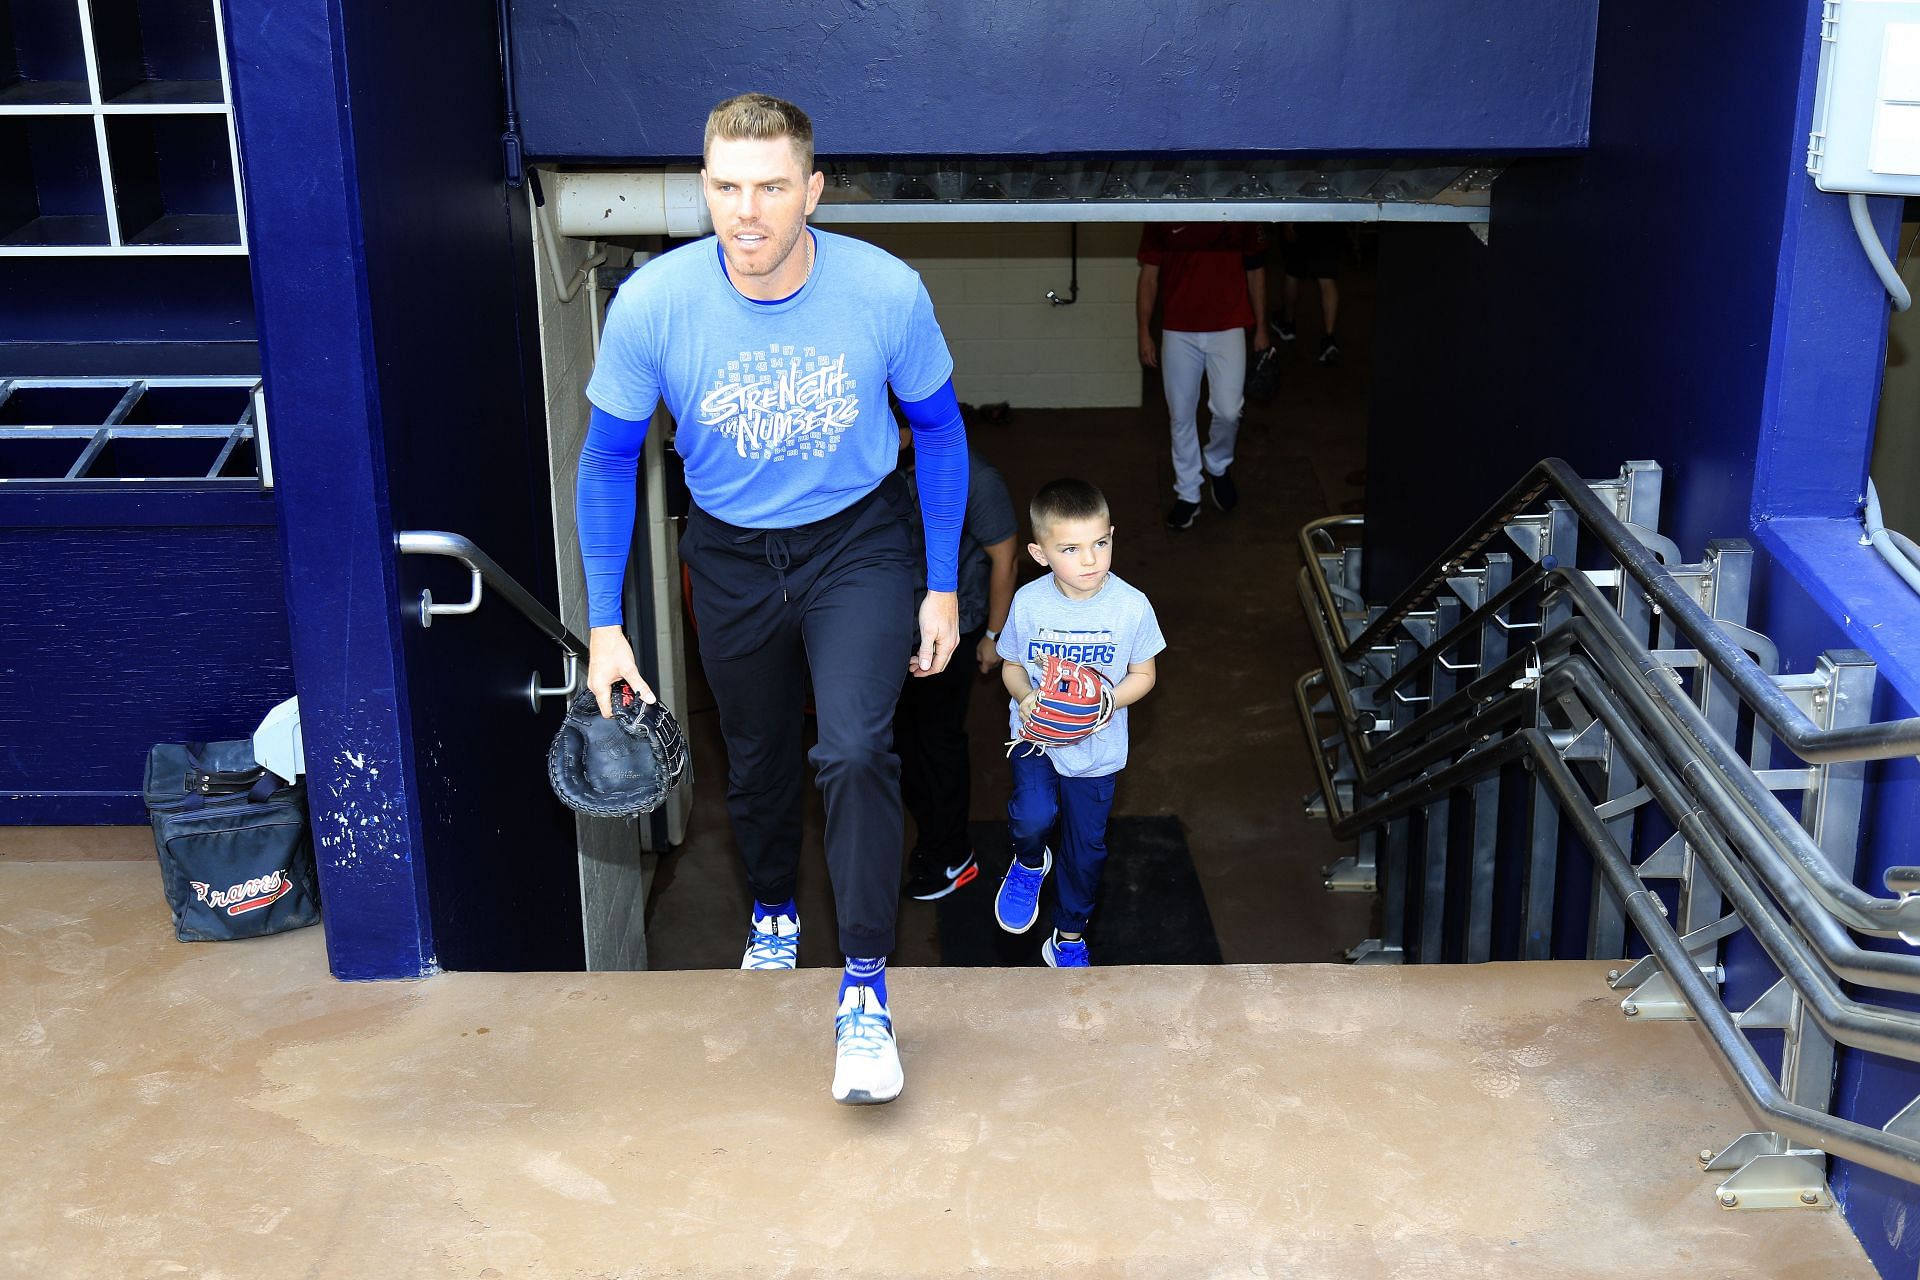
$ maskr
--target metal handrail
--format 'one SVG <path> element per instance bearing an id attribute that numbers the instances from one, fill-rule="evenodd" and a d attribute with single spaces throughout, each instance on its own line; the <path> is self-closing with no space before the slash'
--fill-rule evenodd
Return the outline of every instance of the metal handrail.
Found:
<path id="1" fill-rule="evenodd" d="M 1698 753 L 1686 766 L 1687 775 L 1710 774 L 1726 791 L 1714 787 L 1702 793 L 1722 822 L 1756 822 L 1825 909 L 1849 927 L 1875 936 L 1920 936 L 1920 896 L 1905 894 L 1890 899 L 1867 892 L 1839 873 L 1806 830 L 1715 730 L 1677 682 L 1677 673 L 1655 660 L 1584 577 L 1571 573 L 1561 581 L 1585 612 L 1540 642 L 1546 651 L 1578 642 L 1610 671 L 1624 698 L 1641 703 L 1650 695 Z"/>
<path id="2" fill-rule="evenodd" d="M 1561 566 L 1548 572 L 1558 589 L 1569 591 L 1581 612 L 1516 654 L 1389 738 L 1403 755 L 1359 742 L 1352 694 L 1337 661 L 1321 667 L 1363 789 L 1375 791 L 1432 762 L 1461 728 L 1433 738 L 1434 732 L 1473 713 L 1527 661 L 1552 662 L 1578 646 L 1608 670 L 1621 694 L 1647 723 L 1665 723 L 1683 735 L 1693 754 L 1683 771 L 1725 826 L 1762 831 L 1756 841 L 1774 851 L 1769 866 L 1786 854 L 1786 864 L 1812 894 L 1812 903 L 1851 929 L 1874 936 L 1920 937 L 1920 896 L 1906 892 L 1890 899 L 1866 891 L 1839 873 L 1808 832 L 1714 729 L 1670 676 L 1672 669 L 1657 663 L 1581 571 Z M 1887 871 L 1888 881 L 1910 881 L 1917 874 L 1904 866 Z M 1323 626 L 1311 626 L 1325 659 L 1332 652 Z M 1315 593 L 1302 584 L 1302 599 L 1310 605 Z M 1301 576 L 1315 576 L 1315 566 L 1307 566 Z M 1394 756 L 1394 765 L 1381 767 L 1385 756 Z"/>
<path id="3" fill-rule="evenodd" d="M 1659 799 L 1661 790 L 1640 762 L 1651 759 L 1643 740 L 1650 738 L 1666 758 L 1659 778 L 1676 777 L 1728 830 L 1704 848 L 1737 850 L 1739 875 L 1756 879 L 1776 899 L 1813 946 L 1822 965 L 1840 979 L 1885 990 L 1920 993 L 1920 956 L 1863 949 L 1823 910 L 1810 890 L 1782 867 L 1779 852 L 1760 829 L 1727 804 L 1708 774 L 1688 768 L 1695 758 L 1675 728 L 1658 715 L 1632 714 L 1615 696 L 1588 659 L 1576 654 L 1556 659 L 1539 683 L 1539 696 L 1550 697 L 1571 689 L 1607 727 L 1634 769 Z M 1506 672 L 1496 667 L 1481 684 L 1502 690 L 1476 715 L 1388 767 L 1370 774 L 1356 758 L 1360 790 L 1377 793 L 1423 768 L 1460 751 L 1529 711 L 1536 696 L 1534 689 L 1504 690 Z M 1478 774 L 1449 774 L 1441 786 L 1421 778 L 1419 800 L 1387 809 L 1372 806 L 1344 815 L 1322 751 L 1314 751 L 1314 765 L 1334 836 L 1347 839 Z M 1318 741 L 1309 689 L 1328 682 L 1327 672 L 1316 669 L 1296 683 L 1295 695 L 1303 729 L 1311 741 Z M 1675 826 L 1682 829 L 1696 806 L 1675 794 L 1664 807 Z M 1717 882 L 1726 883 L 1736 864 L 1730 852 L 1721 867 L 1711 852 L 1705 854 Z"/>
<path id="4" fill-rule="evenodd" d="M 1768 1116 L 1775 1130 L 1808 1146 L 1909 1181 L 1920 1182 L 1920 1141 L 1818 1111 L 1788 1100 L 1734 1018 L 1710 986 L 1656 897 L 1637 877 L 1628 853 L 1620 847 L 1546 732 L 1525 727 L 1384 800 L 1339 820 L 1341 826 L 1371 827 L 1422 806 L 1431 799 L 1515 763 L 1526 762 L 1551 791 L 1670 981 L 1728 1064 L 1749 1101 Z M 1814 1019 L 1838 1040 L 1908 1061 L 1920 1060 L 1920 1020 L 1909 1014 L 1866 1008 L 1843 998 L 1785 938 L 1785 930 L 1764 908 L 1754 917 L 1742 916 L 1763 944 L 1779 945 L 1782 973 L 1803 997 Z M 1715 839 L 1693 808 L 1677 803 L 1670 817 L 1706 850 Z M 1307 690 L 1322 672 L 1313 672 L 1296 684 L 1296 694 L 1311 741 L 1317 741 Z M 1733 874 L 1723 882 L 1738 905 L 1762 906 L 1751 886 Z M 1330 818 L 1337 802 L 1321 751 L 1313 752 L 1328 798 Z M 1649 778 L 1663 773 L 1648 755 L 1640 756 Z M 1664 801 L 1675 802 L 1670 775 L 1661 778 Z M 1577 686 L 1570 672 L 1563 679 L 1568 690 Z"/>
<path id="5" fill-rule="evenodd" d="M 427 592 L 423 591 L 422 626 L 431 625 L 426 619 L 442 613 L 471 613 L 480 603 L 483 584 L 492 588 L 550 639 L 578 658 L 586 656 L 590 647 L 475 544 L 465 536 L 439 531 L 406 531 L 395 533 L 396 544 L 401 554 L 441 556 L 459 561 L 474 574 L 472 597 L 461 605 L 435 605 Z"/>
<path id="6" fill-rule="evenodd" d="M 1767 676 L 1702 608 L 1676 584 L 1657 559 L 1563 459 L 1548 458 L 1541 461 L 1415 579 L 1382 613 L 1342 645 L 1340 659 L 1355 662 L 1387 637 L 1400 622 L 1432 599 L 1466 560 L 1501 534 L 1508 523 L 1550 491 L 1565 501 L 1586 529 L 1594 533 L 1627 575 L 1645 590 L 1649 599 L 1700 652 L 1704 660 L 1729 681 L 1755 711 L 1796 755 L 1810 763 L 1884 759 L 1920 754 L 1920 717 L 1822 730 Z M 1310 524 L 1309 529 L 1358 522 L 1357 517 L 1336 517 Z M 1332 607 L 1327 615 L 1337 623 L 1340 613 Z"/>
<path id="7" fill-rule="evenodd" d="M 458 604 L 435 604 L 430 590 L 421 590 L 418 616 L 422 628 L 431 627 L 434 616 L 470 614 L 478 609 L 489 586 L 561 648 L 565 657 L 565 683 L 557 688 L 543 685 L 537 672 L 530 679 L 527 693 L 536 713 L 544 696 L 570 697 L 580 684 L 580 667 L 589 654 L 589 646 L 471 540 L 450 532 L 417 530 L 396 532 L 395 541 L 400 554 L 437 556 L 456 560 L 470 570 L 471 582 L 469 599 Z"/>
<path id="8" fill-rule="evenodd" d="M 1692 744 L 1698 757 L 1686 766 L 1688 773 L 1710 772 L 1718 784 L 1702 793 L 1723 824 L 1757 823 L 1824 910 L 1857 932 L 1912 941 L 1920 935 L 1920 897 L 1906 891 L 1891 899 L 1868 892 L 1837 872 L 1806 830 L 1715 730 L 1677 682 L 1677 672 L 1656 660 L 1582 570 L 1559 564 L 1543 575 L 1572 598 L 1582 614 L 1532 643 L 1528 655 L 1544 663 L 1578 644 L 1612 671 L 1623 697 L 1642 702 L 1651 696 Z M 1364 777 L 1385 758 L 1427 740 L 1429 734 L 1468 713 L 1518 659 L 1512 659 L 1391 735 L 1389 744 L 1370 744 L 1353 735 L 1347 745 Z M 1331 629 L 1339 626 L 1338 612 L 1312 626 L 1342 726 L 1357 722 L 1360 714 L 1342 675 L 1342 653 L 1333 647 Z M 1323 611 L 1332 593 L 1319 590 L 1324 576 L 1316 557 L 1302 567 L 1301 596 L 1312 620 L 1316 601 Z M 1738 651 L 1742 666 L 1756 673 L 1783 702 L 1787 698 L 1731 639 L 1722 642 Z M 1920 871 L 1902 867 L 1887 872 L 1887 883 L 1907 885 L 1920 878 Z M 1655 574 L 1671 586 L 1671 577 L 1656 564 Z"/>
<path id="9" fill-rule="evenodd" d="M 1622 911 L 1648 945 L 1668 993 L 1696 1017 L 1745 1095 L 1779 1135 L 1748 1135 L 1823 1152 L 1920 1184 L 1919 1101 L 1881 1128 L 1833 1116 L 1790 1070 L 1776 1079 L 1746 1038 L 1749 1026 L 1769 1026 L 1909 1062 L 1920 1062 L 1920 1013 L 1866 1001 L 1865 988 L 1920 994 L 1920 956 L 1862 948 L 1848 930 L 1920 943 L 1920 893 L 1920 867 L 1886 871 L 1890 899 L 1862 890 L 1833 860 L 1687 689 L 1679 667 L 1711 670 L 1754 712 L 1756 753 L 1769 728 L 1811 765 L 1898 756 L 1920 744 L 1920 718 L 1833 730 L 1821 729 L 1768 672 L 1778 658 L 1765 636 L 1711 617 L 1644 543 L 1678 564 L 1678 549 L 1622 522 L 1594 491 L 1551 458 L 1383 612 L 1346 593 L 1343 608 L 1329 579 L 1342 550 L 1332 532 L 1363 523 L 1353 516 L 1316 521 L 1301 532 L 1300 592 L 1323 667 L 1299 680 L 1293 692 L 1333 834 L 1354 836 L 1442 804 L 1456 791 L 1474 791 L 1508 765 L 1524 764 L 1586 849 Z M 1575 517 L 1622 566 L 1617 573 L 1591 573 L 1542 554 L 1507 580 L 1490 576 L 1479 593 L 1457 584 L 1473 555 L 1550 488 L 1567 497 L 1559 518 Z M 1731 912 L 1708 926 L 1691 914 L 1686 938 L 1641 876 L 1673 874 L 1636 866 L 1612 820 L 1641 803 L 1664 815 L 1693 858 L 1689 871 Z M 1738 1015 L 1727 1008 L 1700 940 L 1746 929 L 1782 977 L 1779 987 Z M 1639 789 L 1621 798 L 1614 779 L 1590 792 L 1568 760 L 1590 723 Z M 1607 586 L 1640 591 L 1663 625 L 1659 641 L 1649 641 L 1642 613 L 1617 606 Z M 1518 653 L 1486 648 L 1494 626 L 1536 628 Z M 1480 656 L 1436 666 L 1475 635 L 1483 638 Z M 1437 594 L 1446 585 L 1474 604 L 1464 618 Z M 1575 728 L 1560 731 L 1540 717 L 1545 704 L 1558 706 Z M 1537 592 L 1538 612 L 1510 622 L 1504 612 Z M 1394 894 L 1422 892 L 1401 867 L 1388 887 Z M 1392 714 L 1406 702 L 1427 704 L 1409 721 Z M 1320 717 L 1332 710 L 1338 736 L 1322 738 Z M 1670 633 L 1685 636 L 1694 651 L 1668 649 Z M 1800 1203 L 1817 1203 L 1818 1187 L 1799 1191 Z M 1420 647 L 1396 643 L 1403 624 Z M 1429 862 L 1425 894 L 1436 892 Z M 1730 1181 L 1720 1202 L 1736 1202 Z"/>

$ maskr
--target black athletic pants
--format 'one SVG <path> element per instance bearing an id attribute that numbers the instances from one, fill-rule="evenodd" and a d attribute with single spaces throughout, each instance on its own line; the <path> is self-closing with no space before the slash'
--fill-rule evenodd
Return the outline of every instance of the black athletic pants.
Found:
<path id="1" fill-rule="evenodd" d="M 966 726 L 969 701 L 974 685 L 980 681 L 975 652 L 984 630 L 978 629 L 961 637 L 959 648 L 945 670 L 933 676 L 906 678 L 894 721 L 894 743 L 901 762 L 901 793 L 917 827 L 915 852 L 940 862 L 943 868 L 956 868 L 964 861 L 970 846 L 968 824 L 970 801 L 969 741 Z"/>
<path id="2" fill-rule="evenodd" d="M 835 516 L 790 530 L 752 530 L 731 526 L 693 507 L 679 549 L 690 571 L 703 667 L 715 695 L 728 758 L 728 808 L 751 890 L 758 901 L 778 904 L 792 897 L 802 838 L 803 723 L 809 671 L 819 735 L 810 755 L 826 808 L 825 848 L 845 955 L 884 956 L 894 948 L 903 837 L 898 760 L 890 749 L 891 725 L 909 655 L 918 549 L 911 545 L 905 482 L 891 475 L 874 491 Z"/>

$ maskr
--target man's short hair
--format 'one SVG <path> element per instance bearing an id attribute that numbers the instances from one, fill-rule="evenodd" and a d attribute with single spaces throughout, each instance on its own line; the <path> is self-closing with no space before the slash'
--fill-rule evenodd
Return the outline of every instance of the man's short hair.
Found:
<path id="1" fill-rule="evenodd" d="M 744 93 L 721 102 L 712 109 L 706 122 L 703 144 L 703 159 L 716 139 L 741 140 L 789 139 L 805 176 L 812 174 L 814 167 L 813 127 L 806 113 L 792 103 L 762 93 Z"/>
<path id="2" fill-rule="evenodd" d="M 1075 478 L 1060 478 L 1044 484 L 1031 500 L 1029 514 L 1035 540 L 1040 541 L 1057 521 L 1109 517 L 1109 507 L 1103 493 L 1091 483 Z"/>

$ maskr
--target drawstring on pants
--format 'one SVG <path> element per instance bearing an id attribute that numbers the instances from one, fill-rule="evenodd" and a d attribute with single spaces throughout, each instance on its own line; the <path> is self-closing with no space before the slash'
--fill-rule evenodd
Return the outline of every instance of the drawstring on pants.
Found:
<path id="1" fill-rule="evenodd" d="M 768 533 L 765 538 L 765 555 L 768 565 L 775 570 L 781 585 L 783 603 L 788 601 L 787 583 L 785 574 L 791 563 L 789 551 L 784 536 L 777 533 Z"/>

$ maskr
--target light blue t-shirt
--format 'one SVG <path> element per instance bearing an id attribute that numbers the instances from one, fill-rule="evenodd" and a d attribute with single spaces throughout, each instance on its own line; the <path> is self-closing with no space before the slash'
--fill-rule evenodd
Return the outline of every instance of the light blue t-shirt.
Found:
<path id="1" fill-rule="evenodd" d="M 1080 601 L 1061 594 L 1051 573 L 1023 586 L 1015 594 L 1008 620 L 996 646 L 1002 659 L 1024 664 L 1030 679 L 1037 684 L 1049 652 L 1096 668 L 1116 686 L 1126 677 L 1129 664 L 1147 661 L 1166 647 L 1151 604 L 1143 593 L 1112 573 L 1094 596 Z M 1096 777 L 1116 773 L 1126 766 L 1128 755 L 1128 708 L 1119 708 L 1105 727 L 1081 742 L 1045 749 L 1060 777 Z M 1021 725 L 1017 701 L 1010 699 L 1010 734 L 1017 739 Z"/>
<path id="2" fill-rule="evenodd" d="M 942 389 L 954 367 L 926 290 L 914 270 L 876 246 L 814 229 L 816 250 L 812 273 L 799 292 L 775 304 L 743 298 L 728 279 L 713 236 L 675 249 L 648 262 L 622 284 L 610 308 L 587 398 L 615 417 L 644 422 L 662 399 L 678 425 L 676 440 L 693 500 L 707 513 L 742 528 L 787 528 L 835 515 L 869 492 L 895 467 L 899 436 L 885 396 L 889 384 L 902 401 L 921 401 Z"/>

